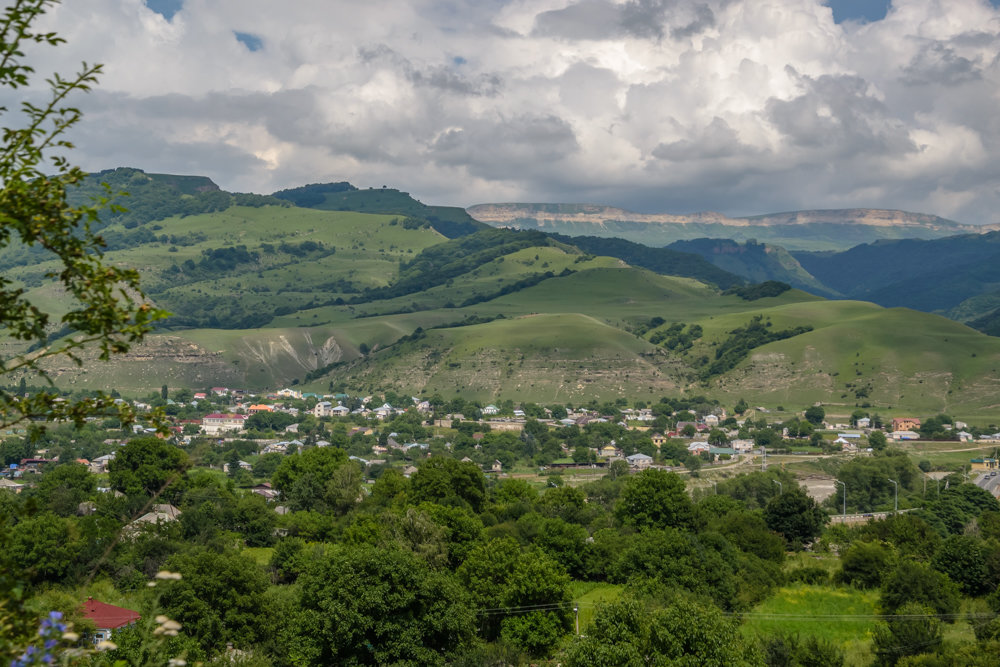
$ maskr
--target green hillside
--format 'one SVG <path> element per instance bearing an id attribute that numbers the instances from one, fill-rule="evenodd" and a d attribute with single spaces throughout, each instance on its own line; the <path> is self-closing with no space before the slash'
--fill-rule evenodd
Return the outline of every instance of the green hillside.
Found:
<path id="1" fill-rule="evenodd" d="M 968 307 L 974 303 L 972 298 L 1000 290 L 1000 279 L 995 268 L 1000 264 L 1000 231 L 982 234 L 968 234 L 933 240 L 882 241 L 861 245 L 840 253 L 794 253 L 795 257 L 807 271 L 832 289 L 851 298 L 862 298 L 887 306 L 903 306 L 931 312 L 945 313 L 966 303 L 962 318 L 967 321 L 996 309 L 988 307 L 985 312 L 974 312 Z"/>
<path id="2" fill-rule="evenodd" d="M 487 228 L 484 224 L 475 220 L 463 209 L 455 207 L 428 206 L 412 198 L 408 193 L 386 187 L 361 190 L 346 182 L 339 183 L 313 184 L 274 193 L 274 197 L 291 202 L 297 206 L 327 210 L 351 211 L 405 216 L 418 221 L 426 221 L 436 230 L 448 238 L 455 238 Z"/>
<path id="3" fill-rule="evenodd" d="M 431 392 L 489 399 L 508 398 L 545 402 L 703 394 L 766 405 L 802 406 L 813 402 L 971 415 L 998 414 L 996 370 L 1000 365 L 1000 341 L 935 315 L 855 301 L 833 301 L 776 283 L 746 287 L 741 278 L 695 254 L 616 241 L 482 227 L 443 227 L 425 216 L 433 211 L 397 190 L 361 191 L 346 183 L 311 186 L 239 204 L 239 197 L 213 188 L 209 180 L 114 169 L 102 176 L 132 181 L 139 202 L 155 201 L 131 218 L 111 217 L 101 223 L 111 261 L 139 268 L 150 299 L 175 314 L 146 343 L 114 363 L 50 368 L 58 386 L 145 391 L 158 386 L 243 386 L 260 390 L 293 384 L 327 392 L 332 386 L 365 393 L 387 388 L 416 395 Z M 808 276 L 788 255 L 767 246 L 714 241 L 696 248 L 702 254 L 725 256 L 729 268 L 757 278 L 779 271 L 810 287 Z M 11 247 L 0 250 L 0 267 L 8 279 L 28 291 L 37 302 L 58 312 L 64 297 L 45 276 L 56 267 L 35 261 L 31 249 Z M 217 209 L 197 210 L 209 195 L 220 197 Z M 332 210 L 334 204 L 384 212 Z M 964 304 L 973 315 L 988 302 Z M 1 340 L 7 353 L 18 350 L 15 343 Z M 69 333 L 53 326 L 53 338 Z"/>
<path id="4" fill-rule="evenodd" d="M 727 239 L 710 239 L 706 238 L 675 242 L 667 246 L 673 250 L 694 254 L 702 257 L 721 269 L 748 279 L 753 282 L 772 280 L 785 282 L 795 287 L 830 297 L 840 296 L 837 292 L 829 288 L 806 271 L 790 253 L 780 246 L 758 243 L 750 239 L 743 244 Z"/>

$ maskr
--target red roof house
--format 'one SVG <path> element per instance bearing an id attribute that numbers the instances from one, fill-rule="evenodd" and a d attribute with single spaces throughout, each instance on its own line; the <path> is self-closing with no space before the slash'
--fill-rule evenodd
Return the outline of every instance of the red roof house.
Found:
<path id="1" fill-rule="evenodd" d="M 94 636 L 95 643 L 102 640 L 110 639 L 113 630 L 133 624 L 140 619 L 141 615 L 132 610 L 108 604 L 88 597 L 82 608 L 84 617 L 94 622 L 96 629 Z"/>

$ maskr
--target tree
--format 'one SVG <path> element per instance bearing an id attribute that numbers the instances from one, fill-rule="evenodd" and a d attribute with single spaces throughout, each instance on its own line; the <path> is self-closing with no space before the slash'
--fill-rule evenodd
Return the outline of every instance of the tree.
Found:
<path id="1" fill-rule="evenodd" d="M 639 528 L 648 527 L 673 527 L 688 528 L 693 527 L 695 520 L 694 507 L 686 491 L 684 482 L 678 475 L 658 470 L 647 469 L 628 479 L 625 484 L 618 503 L 615 508 L 615 516 L 624 524 Z"/>
<path id="2" fill-rule="evenodd" d="M 853 543 L 847 551 L 841 556 L 841 569 L 837 574 L 838 581 L 866 589 L 877 588 L 882 584 L 883 579 L 891 569 L 893 562 L 893 552 L 881 544 L 858 541 Z"/>
<path id="3" fill-rule="evenodd" d="M 790 547 L 798 549 L 820 534 L 828 518 L 812 498 L 807 495 L 800 487 L 794 487 L 769 500 L 764 511 L 764 517 L 768 527 L 784 536 Z"/>
<path id="4" fill-rule="evenodd" d="M 115 457 L 109 464 L 109 475 L 111 488 L 130 496 L 162 494 L 168 487 L 177 483 L 190 466 L 187 454 L 178 448 L 156 437 L 140 437 L 132 440 L 118 450 Z"/>
<path id="5" fill-rule="evenodd" d="M 75 463 L 67 463 L 55 467 L 45 472 L 37 487 L 37 495 L 40 501 L 51 511 L 61 516 L 70 516 L 76 514 L 81 503 L 92 498 L 96 491 L 96 485 L 95 476 L 91 474 L 86 466 Z"/>
<path id="6" fill-rule="evenodd" d="M 933 652 L 942 644 L 942 632 L 941 623 L 933 614 L 933 609 L 918 603 L 907 603 L 896 612 L 895 616 L 888 619 L 887 623 L 876 626 L 873 638 L 873 644 L 877 665 L 895 665 L 903 657 Z"/>
<path id="7" fill-rule="evenodd" d="M 931 563 L 936 570 L 943 573 L 956 583 L 964 594 L 972 596 L 982 595 L 991 591 L 994 585 L 988 565 L 988 556 L 986 544 L 982 539 L 969 535 L 951 535 L 941 544 Z"/>
<path id="8" fill-rule="evenodd" d="M 805 410 L 804 416 L 807 421 L 814 425 L 820 425 L 823 421 L 825 417 L 825 410 L 820 406 L 812 406 Z"/>
<path id="9" fill-rule="evenodd" d="M 885 435 L 882 431 L 874 431 L 869 434 L 868 439 L 869 446 L 874 450 L 880 451 L 885 449 L 887 445 L 887 439 Z"/>
<path id="10" fill-rule="evenodd" d="M 451 458 L 433 457 L 423 462 L 411 478 L 411 494 L 416 502 L 426 501 L 447 504 L 467 504 L 474 512 L 479 512 L 485 497 L 485 480 L 481 469 L 473 463 L 464 463 Z"/>
<path id="11" fill-rule="evenodd" d="M 344 512 L 354 504 L 360 492 L 361 477 L 359 467 L 349 460 L 345 451 L 332 447 L 308 448 L 300 454 L 286 456 L 272 475 L 272 483 L 294 510 L 307 510 Z"/>
<path id="12" fill-rule="evenodd" d="M 129 350 L 131 345 L 140 341 L 166 313 L 151 306 L 140 291 L 138 272 L 105 262 L 102 252 L 104 240 L 91 229 L 99 210 L 93 206 L 73 207 L 67 200 L 67 190 L 79 184 L 87 175 L 60 153 L 73 147 L 64 135 L 81 118 L 81 112 L 66 102 L 73 93 L 89 91 L 102 67 L 84 64 L 76 75 L 66 78 L 56 74 L 49 78 L 49 99 L 39 104 L 22 102 L 20 112 L 24 126 L 4 128 L 0 162 L 0 246 L 30 254 L 33 265 L 53 260 L 57 268 L 50 274 L 65 297 L 60 304 L 61 316 L 45 311 L 29 297 L 31 293 L 0 275 L 0 338 L 18 340 L 22 346 L 0 360 L 0 379 L 9 385 L 30 376 L 51 383 L 46 364 L 60 357 L 80 365 L 85 351 L 93 351 L 102 362 Z M 0 17 L 0 88 L 14 90 L 31 85 L 35 69 L 25 61 L 26 46 L 33 44 L 55 46 L 65 41 L 52 32 L 37 32 L 32 25 L 57 0 L 13 0 Z M 56 391 L 42 391 L 27 395 L 0 389 L 0 429 L 39 417 L 70 420 L 81 426 L 88 415 L 114 411 L 127 423 L 135 417 L 127 403 L 115 404 L 113 397 L 100 392 L 75 400 L 60 400 Z M 10 110 L 0 106 L 0 115 Z"/>
<path id="13" fill-rule="evenodd" d="M 468 595 L 447 572 L 433 571 L 413 553 L 396 548 L 384 549 L 366 545 L 357 547 L 333 547 L 324 557 L 314 560 L 300 577 L 302 614 L 295 650 L 308 652 L 312 659 L 295 664 L 442 664 L 444 656 L 469 643 L 472 638 L 477 618 L 470 607 Z"/>
<path id="14" fill-rule="evenodd" d="M 626 597 L 598 608 L 592 629 L 569 649 L 566 662 L 569 667 L 614 667 L 619 666 L 638 667 L 649 664 L 664 665 L 702 665 L 714 667 L 764 665 L 763 657 L 752 642 L 743 638 L 739 632 L 737 622 L 724 616 L 718 608 L 679 595 L 666 608 L 649 611 L 633 598 Z"/>
<path id="15" fill-rule="evenodd" d="M 887 576 L 882 586 L 880 604 L 884 613 L 894 614 L 907 604 L 912 602 L 929 606 L 937 614 L 944 616 L 955 614 L 959 609 L 960 597 L 957 586 L 944 575 L 919 562 L 904 560 Z"/>
<path id="16" fill-rule="evenodd" d="M 186 553 L 173 556 L 165 562 L 167 569 L 182 574 L 182 580 L 163 582 L 161 602 L 168 615 L 183 625 L 185 634 L 194 637 L 208 653 L 228 641 L 239 647 L 248 647 L 260 639 L 262 597 L 269 583 L 261 567 L 247 554 L 232 552 L 217 552 L 203 548 L 196 548 Z"/>
<path id="17" fill-rule="evenodd" d="M 568 588 L 569 577 L 553 559 L 541 552 L 524 552 L 514 540 L 506 538 L 479 545 L 472 549 L 458 571 L 459 578 L 471 595 L 473 603 L 480 609 L 498 610 L 482 619 L 481 628 L 485 639 L 492 640 L 501 637 L 536 656 L 546 656 L 570 627 L 571 600 Z"/>

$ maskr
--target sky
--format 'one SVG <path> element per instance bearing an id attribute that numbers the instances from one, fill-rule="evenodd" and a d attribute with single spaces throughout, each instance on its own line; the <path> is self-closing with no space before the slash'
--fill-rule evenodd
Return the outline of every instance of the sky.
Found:
<path id="1" fill-rule="evenodd" d="M 28 52 L 39 73 L 70 72 L 82 61 L 105 64 L 98 88 L 73 100 L 85 113 L 72 135 L 74 163 L 93 171 L 119 166 L 208 176 L 226 190 L 267 193 L 309 183 L 347 180 L 361 187 L 397 187 L 428 203 L 465 206 L 490 202 L 582 202 L 606 204 L 641 212 L 754 214 L 801 209 L 871 207 L 927 212 L 969 223 L 1000 223 L 1000 9 L 985 0 L 693 0 L 72 0 L 55 7 L 45 19 L 68 43 Z"/>

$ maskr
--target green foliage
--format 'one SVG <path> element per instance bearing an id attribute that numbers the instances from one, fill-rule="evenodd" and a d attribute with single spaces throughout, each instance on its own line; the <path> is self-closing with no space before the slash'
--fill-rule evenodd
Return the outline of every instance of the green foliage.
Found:
<path id="1" fill-rule="evenodd" d="M 659 247 L 652 247 L 619 238 L 605 238 L 590 236 L 577 236 L 571 237 L 553 233 L 554 239 L 593 254 L 616 257 L 631 265 L 648 269 L 662 274 L 689 277 L 726 289 L 744 282 L 742 278 L 715 266 L 698 255 Z"/>
<path id="2" fill-rule="evenodd" d="M 820 406 L 811 406 L 805 410 L 804 416 L 809 423 L 815 425 L 820 425 L 826 417 L 825 409 Z"/>
<path id="3" fill-rule="evenodd" d="M 322 184 L 313 184 L 274 193 L 274 197 L 290 201 L 299 206 L 329 210 L 345 210 L 369 213 L 396 214 L 408 217 L 403 222 L 403 226 L 428 225 L 447 238 L 457 238 L 487 228 L 484 224 L 473 219 L 461 208 L 424 205 L 406 193 L 398 190 L 387 188 L 361 190 L 346 182 Z"/>
<path id="4" fill-rule="evenodd" d="M 687 494 L 683 480 L 678 475 L 659 470 L 647 469 L 627 480 L 615 509 L 615 516 L 622 524 L 638 528 L 649 527 L 672 527 L 689 528 L 694 526 L 695 520 L 694 506 Z"/>
<path id="5" fill-rule="evenodd" d="M 430 570 L 421 559 L 406 551 L 362 546 L 333 548 L 323 557 L 314 561 L 300 577 L 302 613 L 291 650 L 307 657 L 307 664 L 444 664 L 446 656 L 468 644 L 473 636 L 476 620 L 467 595 L 447 573 Z"/>
<path id="6" fill-rule="evenodd" d="M 150 497 L 157 494 L 169 500 L 172 494 L 167 491 L 168 487 L 175 486 L 182 480 L 184 473 L 190 466 L 189 458 L 184 451 L 156 437 L 140 437 L 132 440 L 118 450 L 115 457 L 109 465 L 110 488 L 130 496 L 141 496 Z"/>
<path id="7" fill-rule="evenodd" d="M 553 628 L 569 629 L 571 605 L 567 586 L 569 579 L 559 565 L 544 553 L 522 550 L 514 540 L 505 538 L 479 545 L 472 549 L 457 573 L 459 578 L 472 597 L 473 604 L 481 610 L 480 627 L 484 638 L 493 639 L 502 636 L 509 641 L 526 641 L 530 646 L 520 646 L 525 650 L 531 650 L 534 655 L 546 655 L 553 649 L 558 636 L 551 632 Z M 533 617 L 541 631 L 536 635 L 530 634 L 520 616 L 523 611 L 535 611 L 539 615 Z"/>
<path id="8" fill-rule="evenodd" d="M 844 652 L 831 641 L 813 636 L 809 636 L 800 639 L 797 635 L 781 634 L 763 637 L 761 640 L 766 664 L 770 667 L 843 667 L 845 660 Z"/>
<path id="9" fill-rule="evenodd" d="M 813 326 L 801 326 L 784 330 L 772 331 L 770 321 L 765 322 L 762 315 L 756 315 L 744 326 L 729 331 L 729 336 L 718 345 L 715 352 L 715 359 L 702 373 L 703 377 L 711 377 L 722 374 L 730 370 L 746 358 L 751 350 L 769 343 L 794 337 L 813 330 Z"/>
<path id="10" fill-rule="evenodd" d="M 144 301 L 137 272 L 104 261 L 102 239 L 90 228 L 97 220 L 97 207 L 71 205 L 66 194 L 86 176 L 79 168 L 72 167 L 62 152 L 73 147 L 65 135 L 81 117 L 81 112 L 67 102 L 74 93 L 89 91 L 102 67 L 83 65 L 79 73 L 66 79 L 57 74 L 48 79 L 48 97 L 37 104 L 24 100 L 19 109 L 22 127 L 9 126 L 4 129 L 0 165 L 0 251 L 13 252 L 22 247 L 42 249 L 31 262 L 54 262 L 45 282 L 65 293 L 62 316 L 43 310 L 26 289 L 6 275 L 0 276 L 0 336 L 23 343 L 0 360 L 0 377 L 12 383 L 23 377 L 49 379 L 46 360 L 61 360 L 80 364 L 84 350 L 93 350 L 101 361 L 128 351 L 131 345 L 140 341 L 165 314 Z M 35 69 L 24 61 L 28 44 L 55 46 L 64 41 L 53 32 L 38 32 L 33 25 L 55 1 L 51 0 L 17 0 L 5 8 L 0 23 L 0 42 L 4 56 L 0 65 L 0 88 L 12 90 L 33 84 Z M 50 391 L 25 396 L 0 389 L 0 426 L 7 427 L 33 418 L 68 419 L 81 426 L 89 414 L 116 411 L 128 421 L 133 416 L 127 407 L 120 408 L 103 392 L 79 401 L 57 401 L 58 395 Z M 51 346 L 49 336 L 56 329 L 72 335 Z"/>
<path id="11" fill-rule="evenodd" d="M 929 606 L 912 602 L 904 605 L 887 622 L 876 627 L 873 639 L 877 665 L 896 665 L 902 657 L 934 652 L 941 644 L 943 639 L 942 634 L 941 621 L 933 616 L 934 610 Z"/>
<path id="12" fill-rule="evenodd" d="M 884 613 L 895 614 L 909 603 L 914 603 L 929 606 L 934 612 L 949 622 L 953 621 L 952 615 L 958 612 L 960 599 L 958 587 L 943 574 L 922 563 L 906 560 L 902 560 L 885 579 L 882 586 L 880 604 Z"/>
<path id="13" fill-rule="evenodd" d="M 821 534 L 828 517 L 804 490 L 796 486 L 771 499 L 764 509 L 764 518 L 769 528 L 783 535 L 791 548 L 801 548 Z"/>
<path id="14" fill-rule="evenodd" d="M 272 476 L 272 483 L 293 510 L 299 510 L 342 513 L 354 505 L 359 494 L 362 480 L 361 472 L 357 464 L 348 460 L 348 456 L 343 450 L 332 447 L 314 448 L 284 457 Z"/>
<path id="15" fill-rule="evenodd" d="M 229 641 L 238 647 L 247 647 L 260 640 L 264 618 L 261 613 L 264 593 L 269 585 L 262 569 L 247 555 L 228 551 L 218 552 L 203 548 L 196 548 L 168 559 L 167 568 L 182 575 L 182 580 L 160 582 L 162 605 L 169 616 L 182 624 L 187 635 L 196 639 L 206 652 L 211 653 Z"/>
<path id="16" fill-rule="evenodd" d="M 941 572 L 958 585 L 963 594 L 971 596 L 979 596 L 991 592 L 996 587 L 995 572 L 990 571 L 989 564 L 996 556 L 997 546 L 994 542 L 992 550 L 984 540 L 970 535 L 950 535 L 943 542 L 935 554 L 931 564 L 937 571 Z"/>
<path id="17" fill-rule="evenodd" d="M 42 505 L 51 511 L 61 516 L 70 516 L 76 514 L 81 503 L 92 500 L 96 491 L 96 480 L 86 466 L 74 462 L 59 465 L 46 471 L 39 482 L 36 489 L 37 498 Z"/>
<path id="18" fill-rule="evenodd" d="M 416 502 L 428 501 L 436 503 L 465 505 L 477 512 L 481 509 L 485 496 L 485 479 L 481 469 L 473 463 L 464 463 L 451 458 L 433 457 L 424 461 L 410 479 L 411 495 Z"/>
<path id="19" fill-rule="evenodd" d="M 566 664 L 571 667 L 639 666 L 649 664 L 703 665 L 717 667 L 764 665 L 763 657 L 755 646 L 741 637 L 734 621 L 725 617 L 718 608 L 679 595 L 663 609 L 646 610 L 635 600 L 627 598 L 599 607 L 592 630 L 586 637 L 577 640 L 567 653 Z"/>
<path id="20" fill-rule="evenodd" d="M 853 543 L 849 549 L 841 555 L 841 568 L 837 574 L 837 580 L 844 583 L 865 589 L 877 588 L 881 586 L 884 578 L 893 568 L 895 557 L 892 550 L 882 544 L 857 541 Z"/>
<path id="21" fill-rule="evenodd" d="M 771 280 L 757 284 L 735 287 L 723 292 L 727 295 L 736 295 L 746 301 L 755 301 L 763 298 L 776 297 L 791 289 L 790 285 L 786 283 L 778 281 Z"/>

